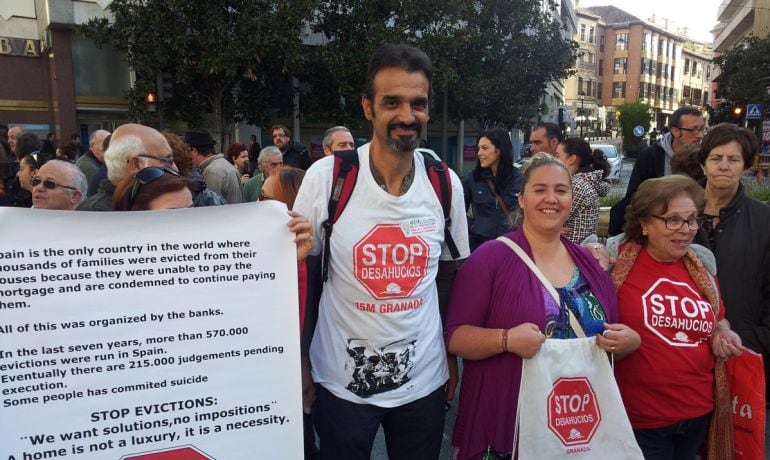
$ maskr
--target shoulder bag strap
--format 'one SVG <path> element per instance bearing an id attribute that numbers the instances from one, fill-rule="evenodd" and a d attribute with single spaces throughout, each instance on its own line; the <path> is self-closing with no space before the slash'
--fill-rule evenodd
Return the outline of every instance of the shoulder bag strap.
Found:
<path id="1" fill-rule="evenodd" d="M 497 203 L 501 207 L 505 214 L 508 220 L 512 225 L 512 218 L 509 209 L 505 203 L 502 197 L 497 192 L 494 183 L 491 179 L 487 178 L 486 181 L 491 191 L 492 191 L 496 198 Z"/>
<path id="2" fill-rule="evenodd" d="M 510 239 L 504 236 L 502 236 L 497 238 L 497 240 L 502 242 L 511 248 L 518 256 L 531 270 L 541 282 L 551 295 L 558 305 L 560 305 L 560 300 L 558 292 L 556 290 L 541 271 L 532 260 L 520 246 Z M 567 310 L 570 324 L 577 337 L 582 338 L 586 337 L 584 330 L 571 310 L 567 306 Z"/>

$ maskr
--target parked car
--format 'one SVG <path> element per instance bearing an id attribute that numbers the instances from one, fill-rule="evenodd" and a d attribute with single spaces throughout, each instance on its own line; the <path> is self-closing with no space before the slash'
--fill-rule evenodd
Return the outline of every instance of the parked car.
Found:
<path id="1" fill-rule="evenodd" d="M 598 149 L 602 151 L 604 154 L 611 167 L 610 172 L 606 179 L 613 182 L 620 181 L 622 168 L 622 156 L 618 151 L 615 145 L 607 144 L 591 144 L 592 150 Z"/>

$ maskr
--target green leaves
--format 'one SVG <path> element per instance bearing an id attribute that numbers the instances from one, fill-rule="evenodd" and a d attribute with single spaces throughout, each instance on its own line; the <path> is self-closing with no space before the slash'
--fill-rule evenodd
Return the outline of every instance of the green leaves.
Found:
<path id="1" fill-rule="evenodd" d="M 739 104 L 752 103 L 762 103 L 766 104 L 770 102 L 765 87 L 761 82 L 763 78 L 770 77 L 770 38 L 759 38 L 755 36 L 749 36 L 738 45 L 715 58 L 714 63 L 721 68 L 720 74 L 715 80 L 718 85 L 720 98 Z"/>
<path id="2" fill-rule="evenodd" d="M 304 18 L 310 15 L 314 2 L 310 0 L 201 0 L 194 2 L 183 0 L 114 0 L 108 7 L 114 18 L 111 23 L 104 19 L 95 19 L 77 28 L 79 33 L 94 40 L 99 45 L 111 44 L 125 55 L 127 61 L 136 74 L 136 85 L 128 94 L 132 115 L 146 120 L 147 115 L 143 101 L 147 90 L 157 91 L 158 74 L 166 74 L 173 82 L 173 95 L 169 98 L 160 97 L 157 108 L 168 121 L 181 120 L 191 124 L 199 124 L 211 114 L 217 114 L 215 130 L 224 130 L 237 119 L 246 119 L 257 124 L 266 123 L 269 116 L 267 108 L 275 86 L 281 86 L 302 62 L 301 30 Z"/>

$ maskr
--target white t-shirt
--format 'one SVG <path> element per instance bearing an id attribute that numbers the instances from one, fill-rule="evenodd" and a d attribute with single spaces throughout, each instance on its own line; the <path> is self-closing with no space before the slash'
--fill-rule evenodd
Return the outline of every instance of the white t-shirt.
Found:
<path id="1" fill-rule="evenodd" d="M 314 380 L 340 398 L 356 403 L 390 407 L 400 406 L 428 395 L 446 382 L 448 375 L 435 280 L 439 260 L 452 260 L 451 254 L 444 244 L 444 220 L 440 202 L 428 179 L 422 155 L 416 152 L 414 181 L 405 195 L 395 197 L 381 189 L 372 176 L 369 163 L 369 143 L 358 149 L 360 167 L 355 188 L 341 216 L 334 225 L 330 245 L 329 275 L 321 296 L 318 320 L 310 351 Z M 322 241 L 322 224 L 327 218 L 333 171 L 334 157 L 327 157 L 318 161 L 308 170 L 293 208 L 312 222 L 314 234 Z M 452 172 L 452 235 L 462 258 L 469 256 L 468 238 L 462 186 L 458 177 Z M 318 247 L 314 251 L 317 255 L 322 249 Z"/>

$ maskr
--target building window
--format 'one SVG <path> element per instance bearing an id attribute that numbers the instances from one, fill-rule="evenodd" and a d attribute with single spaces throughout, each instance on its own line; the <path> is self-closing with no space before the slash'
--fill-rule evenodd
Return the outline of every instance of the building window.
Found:
<path id="1" fill-rule="evenodd" d="M 599 51 L 604 53 L 605 39 L 604 35 L 600 35 L 599 40 Z"/>
<path id="2" fill-rule="evenodd" d="M 673 64 L 671 67 L 671 71 L 670 78 L 672 81 L 675 79 L 675 67 Z"/>
<path id="3" fill-rule="evenodd" d="M 690 61 L 687 57 L 684 62 L 684 68 L 683 72 L 685 75 L 689 73 Z M 694 62 L 693 63 L 694 65 Z"/>
<path id="4" fill-rule="evenodd" d="M 692 65 L 692 74 L 695 75 L 697 71 L 697 61 L 693 60 Z"/>
<path id="5" fill-rule="evenodd" d="M 613 82 L 613 98 L 625 98 L 626 92 L 626 82 Z"/>
<path id="6" fill-rule="evenodd" d="M 588 36 L 589 43 L 594 43 L 595 41 L 595 27 L 593 26 L 592 25 L 589 29 L 589 38 Z"/>
<path id="7" fill-rule="evenodd" d="M 598 69 L 598 75 L 601 76 L 603 75 L 603 59 L 601 59 L 599 60 Z"/>
<path id="8" fill-rule="evenodd" d="M 602 86 L 600 82 L 597 82 L 596 88 L 597 92 L 597 99 L 601 99 L 602 97 Z"/>
<path id="9" fill-rule="evenodd" d="M 675 43 L 672 42 L 671 47 L 671 56 L 672 58 L 676 58 L 676 52 L 677 48 Z"/>
<path id="10" fill-rule="evenodd" d="M 583 92 L 583 79 L 584 78 L 580 77 L 578 79 L 578 94 L 584 93 Z"/>
<path id="11" fill-rule="evenodd" d="M 616 34 L 616 50 L 627 50 L 628 48 L 628 33 L 620 33 Z"/>
<path id="12" fill-rule="evenodd" d="M 580 40 L 581 42 L 585 42 L 586 40 L 586 26 L 585 24 L 581 24 L 580 27 Z"/>
<path id="13" fill-rule="evenodd" d="M 651 77 L 652 76 L 656 74 L 656 66 L 657 68 L 656 61 L 654 60 L 650 60 L 648 64 L 648 73 Z"/>
<path id="14" fill-rule="evenodd" d="M 664 49 L 666 45 L 666 41 L 662 39 L 659 39 L 658 44 L 658 55 L 663 55 L 664 53 Z"/>
<path id="15" fill-rule="evenodd" d="M 649 33 L 643 33 L 642 38 L 641 47 L 642 51 L 647 51 L 649 47 L 649 43 L 650 35 Z"/>
<path id="16" fill-rule="evenodd" d="M 614 59 L 614 74 L 626 74 L 627 72 L 627 58 L 618 58 Z"/>

